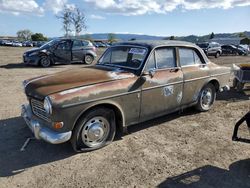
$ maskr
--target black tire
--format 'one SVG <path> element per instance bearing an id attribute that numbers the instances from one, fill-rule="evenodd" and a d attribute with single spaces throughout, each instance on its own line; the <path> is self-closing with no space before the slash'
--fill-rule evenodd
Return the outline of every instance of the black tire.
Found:
<path id="1" fill-rule="evenodd" d="M 237 91 L 239 92 L 243 90 L 244 88 L 244 83 L 242 83 L 239 81 L 238 80 L 236 87 Z"/>
<path id="2" fill-rule="evenodd" d="M 236 88 L 238 83 L 238 81 L 235 77 L 233 80 L 233 83 L 232 88 Z"/>
<path id="3" fill-rule="evenodd" d="M 106 108 L 96 108 L 85 114 L 80 118 L 73 131 L 71 141 L 72 146 L 75 151 L 78 152 L 90 151 L 98 149 L 103 147 L 111 143 L 113 140 L 116 133 L 115 116 L 115 114 L 113 110 Z M 108 129 L 105 133 L 104 129 Z M 99 137 L 94 139 L 93 138 L 93 137 Z M 102 136 L 102 140 L 101 138 L 98 138 Z M 98 141 L 93 141 L 95 139 Z M 99 142 L 98 139 L 101 139 Z M 91 139 L 92 136 L 92 140 Z"/>
<path id="4" fill-rule="evenodd" d="M 200 92 L 199 98 L 198 99 L 198 103 L 196 104 L 196 108 L 197 110 L 202 112 L 210 110 L 214 102 L 216 97 L 216 93 L 214 85 L 210 83 L 209 83 L 203 87 Z"/>
<path id="5" fill-rule="evenodd" d="M 84 58 L 84 63 L 88 65 L 92 64 L 94 60 L 94 57 L 92 55 L 88 54 L 86 54 Z"/>
<path id="6" fill-rule="evenodd" d="M 221 55 L 219 54 L 221 53 L 217 52 L 216 51 L 215 58 L 217 58 Z"/>
<path id="7" fill-rule="evenodd" d="M 49 57 L 44 55 L 45 56 L 41 56 L 40 63 L 41 66 L 45 68 L 50 66 L 51 65 L 51 61 Z"/>

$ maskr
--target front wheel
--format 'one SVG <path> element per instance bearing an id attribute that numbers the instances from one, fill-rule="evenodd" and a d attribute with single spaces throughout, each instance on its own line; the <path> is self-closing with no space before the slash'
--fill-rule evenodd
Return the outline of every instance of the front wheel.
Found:
<path id="1" fill-rule="evenodd" d="M 116 132 L 115 119 L 114 111 L 107 108 L 98 108 L 89 112 L 80 119 L 77 124 L 73 131 L 73 134 L 71 140 L 72 145 L 74 150 L 79 152 L 80 151 L 89 151 L 98 149 L 110 144 L 113 140 Z"/>
<path id="2" fill-rule="evenodd" d="M 215 88 L 213 84 L 210 83 L 208 84 L 201 89 L 203 90 L 201 90 L 197 105 L 196 106 L 197 109 L 202 112 L 210 110 L 215 100 L 216 96 Z"/>
<path id="3" fill-rule="evenodd" d="M 45 68 L 50 66 L 51 65 L 51 61 L 49 57 L 47 56 L 42 56 L 40 60 L 40 64 L 42 67 L 46 67 Z"/>

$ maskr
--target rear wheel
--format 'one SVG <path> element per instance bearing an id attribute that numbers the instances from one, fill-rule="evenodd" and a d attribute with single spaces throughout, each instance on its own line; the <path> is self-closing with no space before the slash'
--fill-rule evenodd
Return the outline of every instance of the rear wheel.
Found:
<path id="1" fill-rule="evenodd" d="M 235 77 L 233 80 L 232 88 L 236 88 L 237 86 L 238 81 Z"/>
<path id="2" fill-rule="evenodd" d="M 98 108 L 89 112 L 80 119 L 73 131 L 73 133 L 71 141 L 73 148 L 76 151 L 89 151 L 98 149 L 103 147 L 109 144 L 113 141 L 115 134 L 116 130 L 115 121 L 115 115 L 113 111 L 107 108 Z"/>
<path id="3" fill-rule="evenodd" d="M 47 56 L 42 56 L 40 60 L 40 65 L 43 67 L 49 67 L 51 65 L 51 61 L 49 57 Z"/>
<path id="4" fill-rule="evenodd" d="M 206 111 L 210 110 L 215 100 L 216 96 L 215 88 L 213 84 L 210 83 L 208 84 L 201 89 L 203 90 L 201 90 L 197 105 L 196 106 L 197 109 L 202 112 L 205 111 Z"/>
<path id="5" fill-rule="evenodd" d="M 242 83 L 238 81 L 236 87 L 237 91 L 242 91 L 244 88 L 244 83 Z"/>
<path id="6" fill-rule="evenodd" d="M 85 63 L 89 65 L 93 63 L 94 59 L 95 58 L 91 55 L 87 54 L 86 56 L 85 54 L 84 61 Z"/>

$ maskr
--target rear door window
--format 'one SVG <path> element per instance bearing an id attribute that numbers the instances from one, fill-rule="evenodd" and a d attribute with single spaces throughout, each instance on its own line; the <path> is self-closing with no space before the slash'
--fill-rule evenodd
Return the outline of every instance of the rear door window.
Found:
<path id="1" fill-rule="evenodd" d="M 193 49 L 185 48 L 179 48 L 179 52 L 180 64 L 182 66 L 189 66 L 197 64 L 202 64 L 202 61 L 197 53 Z"/>
<path id="2" fill-rule="evenodd" d="M 83 46 L 82 41 L 78 40 L 76 40 L 73 42 L 73 46 L 72 49 L 81 49 Z"/>

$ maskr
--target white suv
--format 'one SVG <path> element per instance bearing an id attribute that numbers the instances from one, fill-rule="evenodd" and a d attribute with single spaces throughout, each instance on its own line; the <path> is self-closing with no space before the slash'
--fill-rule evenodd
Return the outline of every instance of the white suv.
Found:
<path id="1" fill-rule="evenodd" d="M 208 56 L 215 56 L 215 58 L 217 58 L 221 55 L 222 51 L 221 46 L 219 43 L 213 42 L 207 42 L 203 43 L 198 43 L 197 45 L 204 50 L 205 54 Z"/>

